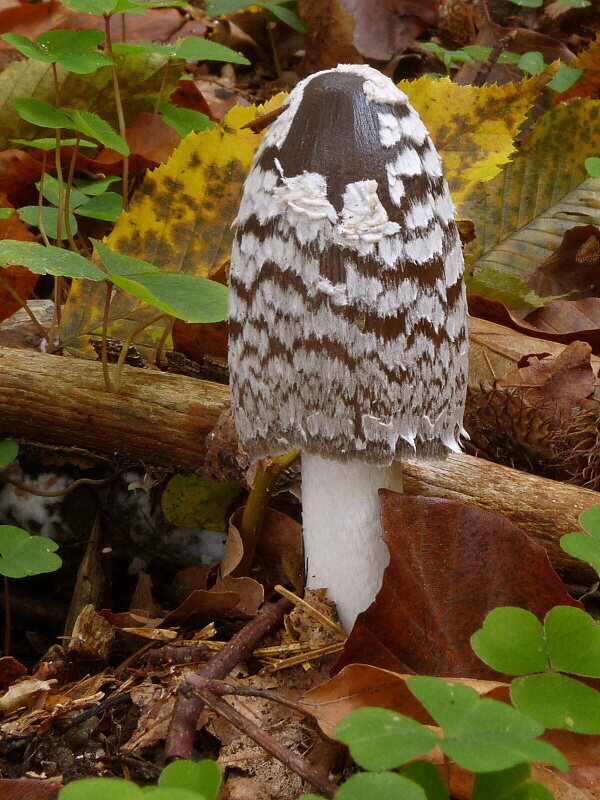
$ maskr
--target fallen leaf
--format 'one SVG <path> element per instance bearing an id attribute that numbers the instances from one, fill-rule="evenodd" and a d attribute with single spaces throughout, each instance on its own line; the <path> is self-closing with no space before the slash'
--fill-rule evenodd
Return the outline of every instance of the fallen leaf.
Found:
<path id="1" fill-rule="evenodd" d="M 598 275 L 600 264 L 600 229 L 594 225 L 585 225 L 572 228 L 565 232 L 561 244 L 555 252 L 531 274 L 524 276 L 523 280 L 541 296 L 569 294 L 568 300 L 572 301 L 590 297 L 600 297 L 600 286 Z"/>
<path id="2" fill-rule="evenodd" d="M 470 636 L 482 626 L 486 613 L 499 606 L 517 606 L 525 608 L 541 618 L 555 605 L 583 606 L 571 598 L 551 566 L 545 550 L 501 515 L 453 501 L 424 497 L 417 497 L 380 489 L 384 538 L 390 550 L 390 563 L 385 572 L 382 587 L 371 607 L 358 617 L 335 671 L 351 663 L 366 663 L 403 672 L 454 677 L 498 679 L 499 674 L 479 661 L 470 647 Z"/>

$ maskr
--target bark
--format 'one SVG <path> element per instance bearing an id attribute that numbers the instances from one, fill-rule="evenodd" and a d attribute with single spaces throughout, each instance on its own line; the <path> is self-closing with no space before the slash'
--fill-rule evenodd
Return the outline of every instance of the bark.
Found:
<path id="1" fill-rule="evenodd" d="M 0 347 L 0 438 L 12 438 L 69 449 L 85 449 L 97 455 L 139 461 L 150 467 L 188 470 L 218 477 L 221 466 L 233 469 L 238 446 L 231 425 L 221 423 L 228 418 L 229 392 L 226 386 L 196 379 L 127 367 L 120 394 L 109 393 L 105 388 L 99 363 Z M 566 581 L 586 585 L 597 577 L 591 568 L 563 552 L 558 542 L 562 534 L 579 530 L 578 515 L 587 508 L 600 504 L 600 493 L 534 476 L 463 454 L 436 461 L 407 461 L 404 465 L 404 489 L 407 493 L 452 498 L 506 515 L 512 522 L 545 547 L 555 568 Z M 207 441 L 218 449 L 217 459 L 210 455 Z"/>

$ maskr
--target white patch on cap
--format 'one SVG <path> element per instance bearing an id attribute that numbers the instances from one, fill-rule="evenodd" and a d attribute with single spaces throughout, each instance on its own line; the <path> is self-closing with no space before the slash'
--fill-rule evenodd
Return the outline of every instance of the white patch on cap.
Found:
<path id="1" fill-rule="evenodd" d="M 343 197 L 342 219 L 334 229 L 335 240 L 343 246 L 350 246 L 357 242 L 373 244 L 379 242 L 383 237 L 396 235 L 400 230 L 399 224 L 389 220 L 387 213 L 377 194 L 378 183 L 374 180 L 352 182 L 346 186 Z"/>
<path id="2" fill-rule="evenodd" d="M 434 198 L 429 194 L 422 200 L 414 201 L 405 214 L 405 225 L 411 229 L 426 227 L 431 221 L 435 212 Z"/>
<path id="3" fill-rule="evenodd" d="M 424 172 L 433 177 L 442 177 L 442 164 L 440 156 L 432 146 L 427 149 L 421 158 Z"/>
<path id="4" fill-rule="evenodd" d="M 423 166 L 418 152 L 408 145 L 402 152 L 398 154 L 394 162 L 387 165 L 388 175 L 392 174 L 397 176 L 401 175 L 406 176 L 420 175 L 423 171 Z"/>
<path id="5" fill-rule="evenodd" d="M 326 177 L 318 173 L 305 171 L 300 175 L 289 177 L 285 177 L 279 161 L 275 159 L 275 164 L 280 174 L 283 185 L 279 185 L 273 189 L 273 195 L 279 200 L 297 213 L 306 215 L 310 220 L 320 220 L 327 219 L 334 223 L 337 218 L 336 211 L 327 198 L 327 182 Z"/>
<path id="6" fill-rule="evenodd" d="M 383 147 L 392 147 L 404 139 L 408 139 L 415 144 L 420 145 L 424 142 L 428 135 L 427 130 L 418 116 L 411 108 L 410 113 L 402 117 L 400 117 L 392 113 L 379 112 L 378 117 L 380 128 L 380 141 Z"/>

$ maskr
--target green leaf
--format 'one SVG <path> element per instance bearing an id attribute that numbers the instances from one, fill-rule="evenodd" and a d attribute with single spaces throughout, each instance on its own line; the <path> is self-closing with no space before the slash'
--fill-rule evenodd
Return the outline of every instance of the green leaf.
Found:
<path id="1" fill-rule="evenodd" d="M 536 720 L 549 729 L 562 729 L 584 734 L 600 734 L 600 693 L 580 682 L 565 675 L 550 673 L 522 677 L 513 681 L 510 688 L 512 702 L 518 710 Z"/>
<path id="2" fill-rule="evenodd" d="M 142 789 L 143 798 L 152 798 L 152 800 L 205 800 L 204 796 L 188 789 L 176 788 L 170 788 L 166 789 L 157 787 L 146 787 Z"/>
<path id="3" fill-rule="evenodd" d="M 54 59 L 35 43 L 26 37 L 19 34 L 7 33 L 0 36 L 0 38 L 13 46 L 20 52 L 27 57 L 45 63 L 52 63 Z"/>
<path id="4" fill-rule="evenodd" d="M 547 613 L 544 625 L 548 652 L 552 666 L 555 670 L 588 677 L 600 677 L 600 630 L 595 620 L 581 609 L 568 606 L 556 606 Z"/>
<path id="5" fill-rule="evenodd" d="M 414 761 L 401 770 L 401 775 L 417 784 L 424 790 L 427 800 L 449 800 L 449 795 L 443 779 L 437 768 L 432 764 L 426 761 Z"/>
<path id="6" fill-rule="evenodd" d="M 515 675 L 548 671 L 549 666 L 543 627 L 539 620 L 530 612 L 518 607 L 500 607 L 489 612 L 484 621 L 483 628 L 473 634 L 471 638 L 471 646 L 478 657 L 486 664 L 499 672 Z"/>
<path id="7" fill-rule="evenodd" d="M 114 10 L 116 4 L 116 0 L 65 0 L 65 5 L 84 13 L 95 15 L 102 15 L 110 13 Z"/>
<path id="8" fill-rule="evenodd" d="M 187 60 L 195 60 L 199 61 L 212 60 L 248 65 L 251 63 L 248 59 L 229 48 L 216 42 L 199 37 L 191 36 L 184 39 L 177 45 L 176 54 L 178 58 L 183 58 Z"/>
<path id="9" fill-rule="evenodd" d="M 57 543 L 45 537 L 33 536 L 23 529 L 7 525 L 0 525 L 0 574 L 10 578 L 19 578 L 57 570 L 62 565 L 62 559 L 54 552 L 59 548 Z"/>
<path id="10" fill-rule="evenodd" d="M 10 218 L 14 212 L 16 210 L 15 209 L 11 207 L 9 208 L 0 208 L 0 220 L 5 220 Z"/>
<path id="11" fill-rule="evenodd" d="M 0 467 L 4 467 L 14 461 L 18 455 L 19 451 L 19 445 L 14 441 L 8 439 L 6 440 L 0 441 Z"/>
<path id="12" fill-rule="evenodd" d="M 476 774 L 471 800 L 553 800 L 551 793 L 539 783 L 530 780 L 531 769 L 529 764 L 523 763 L 502 771 Z"/>
<path id="13" fill-rule="evenodd" d="M 224 320 L 227 316 L 227 287 L 205 278 L 190 274 L 164 272 L 146 262 L 114 252 L 98 241 L 92 240 L 113 283 L 120 288 L 161 311 L 188 322 L 215 322 Z"/>
<path id="14" fill-rule="evenodd" d="M 114 150 L 123 156 L 128 156 L 130 152 L 128 145 L 113 129 L 110 124 L 96 114 L 91 112 L 65 108 L 64 112 L 69 115 L 72 121 L 71 126 L 85 135 L 95 139 L 105 146 Z"/>
<path id="15" fill-rule="evenodd" d="M 44 175 L 43 192 L 43 197 L 55 206 L 59 205 L 59 181 L 53 176 L 47 173 Z M 70 208 L 76 207 L 88 199 L 84 195 L 76 190 L 72 190 L 70 196 Z M 40 190 L 41 181 L 36 183 L 36 187 Z M 56 222 L 53 228 L 56 229 Z M 36 222 L 32 224 L 37 224 L 37 220 Z"/>
<path id="16" fill-rule="evenodd" d="M 63 29 L 42 34 L 35 38 L 39 46 L 53 62 L 57 62 L 67 69 L 78 74 L 86 74 L 95 71 L 98 67 L 112 64 L 111 60 L 106 54 L 91 50 L 106 40 L 105 32 L 93 29 L 89 29 L 78 31 Z"/>
<path id="17" fill-rule="evenodd" d="M 600 504 L 587 509 L 579 516 L 578 521 L 585 531 L 590 535 L 600 539 Z"/>
<path id="18" fill-rule="evenodd" d="M 351 776 L 339 789 L 335 796 L 335 800 L 427 800 L 424 790 L 411 781 L 393 772 L 383 772 L 379 773 L 361 773 Z"/>
<path id="19" fill-rule="evenodd" d="M 338 723 L 335 729 L 335 737 L 348 745 L 353 758 L 364 769 L 376 771 L 393 769 L 401 764 L 425 754 L 439 741 L 439 737 L 426 727 L 403 715 L 381 708 L 364 707 L 352 712 Z"/>
<path id="20" fill-rule="evenodd" d="M 534 51 L 523 54 L 517 63 L 520 69 L 527 74 L 535 75 L 543 72 L 546 67 L 543 56 L 540 52 Z"/>
<path id="21" fill-rule="evenodd" d="M 33 98 L 15 98 L 12 102 L 22 119 L 33 124 L 43 127 L 58 128 L 73 128 L 71 120 L 60 111 L 44 101 Z"/>
<path id="22" fill-rule="evenodd" d="M 572 68 L 561 62 L 557 73 L 547 85 L 547 88 L 559 92 L 564 92 L 571 88 L 579 79 L 585 70 L 581 69 Z"/>
<path id="23" fill-rule="evenodd" d="M 207 115 L 191 109 L 179 108 L 167 102 L 162 102 L 158 108 L 165 123 L 171 127 L 183 138 L 193 131 L 209 130 L 214 128 L 216 124 L 209 119 Z"/>
<path id="24" fill-rule="evenodd" d="M 536 8 L 540 8 L 543 4 L 543 0 L 509 0 L 516 5 L 523 7 Z"/>
<path id="25" fill-rule="evenodd" d="M 36 243 L 5 239 L 0 242 L 0 266 L 4 267 L 14 264 L 23 265 L 36 274 L 45 274 L 60 275 L 75 278 L 84 278 L 95 281 L 104 280 L 106 275 L 82 256 L 71 251 L 52 246 L 47 247 Z"/>
<path id="26" fill-rule="evenodd" d="M 11 139 L 12 143 L 24 146 L 28 146 L 47 151 L 55 149 L 56 145 L 56 138 L 45 137 L 31 140 L 21 139 Z M 76 138 L 61 139 L 61 146 L 75 146 L 78 141 Z M 79 147 L 97 148 L 98 144 L 79 139 Z"/>
<path id="27" fill-rule="evenodd" d="M 486 264 L 475 276 L 466 276 L 465 282 L 466 284 L 467 294 L 478 294 L 490 300 L 495 300 L 503 303 L 510 309 L 522 310 L 542 307 L 550 298 L 540 298 L 520 277 L 503 271 Z"/>
<path id="28" fill-rule="evenodd" d="M 90 218 L 109 221 L 116 221 L 122 212 L 123 200 L 121 195 L 111 192 L 107 192 L 100 195 L 94 196 L 75 209 L 76 214 Z"/>
<path id="29" fill-rule="evenodd" d="M 560 540 L 561 548 L 567 553 L 588 563 L 600 574 L 600 539 L 585 534 L 571 533 L 562 536 Z"/>
<path id="30" fill-rule="evenodd" d="M 84 194 L 90 196 L 95 196 L 103 194 L 111 184 L 120 180 L 119 176 L 109 176 L 95 180 L 87 179 L 79 177 L 75 177 L 74 182 L 78 189 Z"/>
<path id="31" fill-rule="evenodd" d="M 234 13 L 243 9 L 247 8 L 252 4 L 251 0 L 207 0 L 206 5 L 206 14 L 210 17 L 216 17 Z"/>
<path id="32" fill-rule="evenodd" d="M 486 46 L 478 45 L 469 45 L 463 47 L 462 51 L 473 57 L 474 59 L 479 60 L 486 60 L 490 56 L 491 52 L 491 48 Z"/>
<path id="33" fill-rule="evenodd" d="M 42 225 L 47 236 L 51 239 L 58 239 L 58 209 L 55 207 L 43 206 L 41 210 Z M 38 206 L 25 206 L 17 210 L 21 220 L 31 226 L 38 227 L 40 214 Z M 78 229 L 77 221 L 73 214 L 69 212 L 69 219 L 71 228 L 71 232 L 74 236 Z M 63 213 L 61 240 L 67 239 L 66 225 Z"/>
<path id="34" fill-rule="evenodd" d="M 416 676 L 408 679 L 408 687 L 444 730 L 445 738 L 441 740 L 440 745 L 445 753 L 459 765 L 474 772 L 489 772 L 507 769 L 525 761 L 544 761 L 565 772 L 569 769 L 566 759 L 553 746 L 535 739 L 544 732 L 543 726 L 506 704 L 487 698 L 481 699 L 475 690 L 468 686 L 435 678 Z"/>
<path id="35" fill-rule="evenodd" d="M 112 778 L 89 778 L 71 782 L 61 789 L 58 800 L 105 800 L 109 799 L 114 800 L 143 800 L 143 792 L 136 784 L 122 779 Z"/>
<path id="36" fill-rule="evenodd" d="M 586 159 L 585 164 L 587 170 L 590 177 L 595 178 L 600 178 L 600 158 L 596 157 L 591 157 Z"/>
<path id="37" fill-rule="evenodd" d="M 257 4 L 269 11 L 272 15 L 292 28 L 300 33 L 304 34 L 308 33 L 308 30 L 295 13 L 279 4 L 266 0 Z"/>
<path id="38" fill-rule="evenodd" d="M 226 514 L 231 504 L 242 488 L 241 484 L 235 481 L 227 482 L 206 481 L 195 475 L 187 475 L 175 474 L 168 482 L 161 496 L 161 506 L 165 518 L 178 527 L 187 528 L 205 528 L 219 532 L 226 532 Z"/>
<path id="39" fill-rule="evenodd" d="M 164 789 L 181 788 L 196 792 L 208 800 L 215 800 L 222 782 L 222 772 L 216 762 L 208 759 L 201 761 L 183 760 L 171 763 L 164 768 L 159 778 L 158 786 Z"/>
<path id="40" fill-rule="evenodd" d="M 590 0 L 561 0 L 561 2 L 573 8 L 582 8 L 590 6 L 591 4 Z"/>

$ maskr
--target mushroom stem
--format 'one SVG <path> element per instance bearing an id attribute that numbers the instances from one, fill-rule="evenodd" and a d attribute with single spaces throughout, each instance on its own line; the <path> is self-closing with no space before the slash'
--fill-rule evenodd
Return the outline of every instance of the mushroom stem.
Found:
<path id="1" fill-rule="evenodd" d="M 374 600 L 381 586 L 384 571 L 389 562 L 389 552 L 382 538 L 378 489 L 402 490 L 401 466 L 398 461 L 388 467 L 375 466 L 358 461 L 342 462 L 302 452 L 302 481 L 303 529 L 308 588 L 328 588 L 328 597 L 336 603 L 342 624 L 347 631 L 351 630 L 357 615 L 368 608 Z"/>

